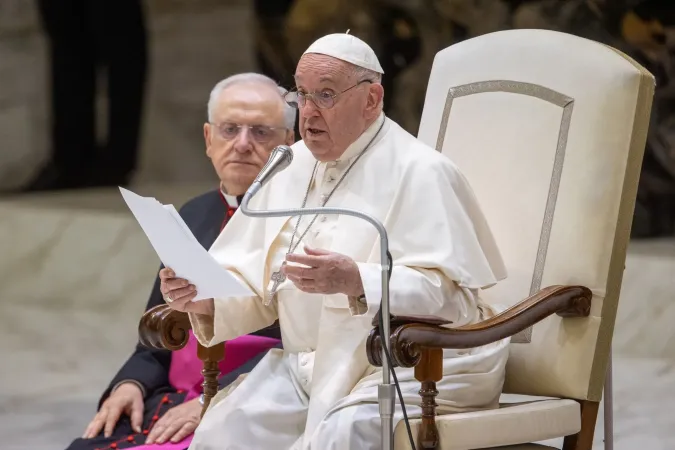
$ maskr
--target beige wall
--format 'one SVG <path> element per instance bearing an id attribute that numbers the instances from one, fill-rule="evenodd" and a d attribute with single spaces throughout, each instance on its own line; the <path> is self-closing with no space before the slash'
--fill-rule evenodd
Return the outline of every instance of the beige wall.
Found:
<path id="1" fill-rule="evenodd" d="M 201 126 L 204 120 L 208 92 L 217 81 L 231 74 L 255 69 L 250 22 L 252 15 L 250 0 L 146 0 L 149 35 L 150 63 L 144 127 L 136 182 L 191 182 L 214 176 L 204 154 Z M 30 177 L 47 155 L 48 149 L 47 58 L 46 45 L 33 0 L 0 0 L 0 191 L 18 185 Z"/>

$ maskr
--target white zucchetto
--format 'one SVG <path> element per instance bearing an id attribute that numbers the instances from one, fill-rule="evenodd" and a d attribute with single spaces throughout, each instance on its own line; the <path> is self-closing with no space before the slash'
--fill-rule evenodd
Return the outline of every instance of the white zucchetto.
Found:
<path id="1" fill-rule="evenodd" d="M 383 74 L 384 72 L 374 51 L 369 45 L 360 39 L 347 33 L 336 33 L 327 35 L 316 40 L 303 54 L 311 53 L 327 55 L 350 63 L 355 65 L 378 73 Z"/>

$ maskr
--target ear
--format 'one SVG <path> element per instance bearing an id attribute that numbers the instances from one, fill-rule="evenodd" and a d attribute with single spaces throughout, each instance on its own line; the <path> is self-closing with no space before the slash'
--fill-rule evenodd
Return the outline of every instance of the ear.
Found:
<path id="1" fill-rule="evenodd" d="M 295 133 L 295 131 L 293 130 L 287 130 L 286 135 L 285 141 L 286 145 L 291 146 L 296 142 Z"/>
<path id="2" fill-rule="evenodd" d="M 206 151 L 207 156 L 210 156 L 211 142 L 211 127 L 209 123 L 205 123 L 203 127 L 204 132 L 204 136 Z"/>
<path id="3" fill-rule="evenodd" d="M 374 116 L 378 115 L 381 108 L 380 106 L 383 100 L 384 96 L 384 91 L 383 86 L 379 83 L 372 83 L 369 87 L 369 94 L 367 100 L 366 110 L 367 110 L 369 116 Z"/>

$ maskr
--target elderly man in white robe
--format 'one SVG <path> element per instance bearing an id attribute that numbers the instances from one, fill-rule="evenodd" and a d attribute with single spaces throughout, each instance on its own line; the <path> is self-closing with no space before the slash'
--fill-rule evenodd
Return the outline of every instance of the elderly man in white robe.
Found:
<path id="1" fill-rule="evenodd" d="M 203 345 L 210 346 L 261 329 L 279 319 L 284 349 L 271 351 L 236 389 L 206 412 L 189 449 L 291 449 L 296 450 L 379 449 L 381 445 L 377 392 L 382 370 L 369 365 L 364 346 L 381 299 L 378 233 L 370 224 L 353 217 L 324 215 L 287 218 L 254 219 L 237 212 L 210 250 L 215 259 L 256 293 L 248 298 L 218 298 L 193 302 L 194 287 L 167 268 L 162 271 L 162 291 L 171 308 L 188 312 L 196 336 Z M 253 210 L 324 206 L 354 208 L 378 218 L 387 228 L 393 265 L 390 283 L 391 314 L 441 317 L 456 326 L 477 322 L 495 313 L 479 301 L 480 290 L 496 283 L 506 274 L 498 249 L 467 181 L 452 162 L 414 137 L 383 115 L 382 68 L 369 45 L 349 34 L 333 34 L 315 41 L 301 57 L 294 76 L 297 88 L 286 95 L 287 101 L 299 108 L 301 141 L 293 145 L 294 159 L 291 165 L 265 185 L 249 204 Z M 495 344 L 466 351 L 446 351 L 437 400 L 441 414 L 495 407 L 501 391 L 508 352 L 506 340 Z M 420 416 L 418 385 L 410 369 L 396 369 L 409 416 Z M 402 418 L 397 404 L 395 420 Z"/>

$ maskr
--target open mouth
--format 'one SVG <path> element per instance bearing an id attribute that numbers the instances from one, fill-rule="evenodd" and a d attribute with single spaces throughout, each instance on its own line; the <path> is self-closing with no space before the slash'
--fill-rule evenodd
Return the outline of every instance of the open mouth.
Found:
<path id="1" fill-rule="evenodd" d="M 307 128 L 307 132 L 310 136 L 315 137 L 325 133 L 324 131 L 316 128 Z"/>

